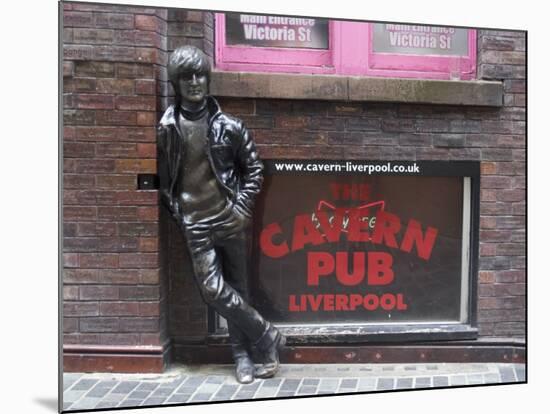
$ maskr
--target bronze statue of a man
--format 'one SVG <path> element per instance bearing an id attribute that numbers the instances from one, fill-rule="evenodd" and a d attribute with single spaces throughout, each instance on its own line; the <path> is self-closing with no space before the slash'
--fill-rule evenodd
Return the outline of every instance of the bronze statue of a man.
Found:
<path id="1" fill-rule="evenodd" d="M 193 267 L 195 279 L 204 301 L 227 320 L 232 352 L 236 365 L 236 379 L 242 383 L 251 383 L 255 378 L 268 378 L 274 376 L 280 366 L 278 352 L 285 343 L 285 337 L 248 304 L 248 267 L 249 257 L 247 228 L 250 224 L 255 198 L 261 188 L 263 167 L 250 134 L 241 121 L 221 111 L 217 101 L 209 95 L 210 65 L 203 51 L 191 46 L 182 46 L 170 55 L 168 66 L 169 79 L 176 93 L 175 103 L 165 111 L 158 128 L 160 194 L 162 202 L 166 205 L 184 233 Z M 251 357 L 254 347 L 263 360 L 257 370 Z"/>

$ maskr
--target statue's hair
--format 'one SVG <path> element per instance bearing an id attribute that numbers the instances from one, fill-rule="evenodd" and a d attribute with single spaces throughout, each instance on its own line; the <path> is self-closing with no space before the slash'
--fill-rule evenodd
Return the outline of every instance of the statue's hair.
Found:
<path id="1" fill-rule="evenodd" d="M 177 85 L 178 79 L 182 73 L 198 73 L 205 74 L 209 82 L 211 69 L 210 63 L 206 55 L 201 50 L 194 46 L 186 45 L 187 46 L 182 46 L 173 51 L 169 58 L 167 69 L 169 79 L 177 93 L 178 90 Z"/>

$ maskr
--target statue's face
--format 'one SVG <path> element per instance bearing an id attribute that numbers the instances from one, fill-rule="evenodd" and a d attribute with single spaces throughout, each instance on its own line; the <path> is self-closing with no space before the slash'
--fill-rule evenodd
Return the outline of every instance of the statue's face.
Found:
<path id="1" fill-rule="evenodd" d="M 199 103 L 203 101 L 206 97 L 208 93 L 208 79 L 206 74 L 196 73 L 181 74 L 178 80 L 178 84 L 181 96 L 183 101 L 187 101 L 195 103 Z"/>

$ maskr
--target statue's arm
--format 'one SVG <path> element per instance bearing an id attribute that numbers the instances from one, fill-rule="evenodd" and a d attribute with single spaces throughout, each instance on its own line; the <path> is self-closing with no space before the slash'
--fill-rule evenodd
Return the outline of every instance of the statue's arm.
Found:
<path id="1" fill-rule="evenodd" d="M 161 125 L 157 127 L 157 148 L 158 160 L 157 167 L 159 179 L 159 188 L 161 201 L 169 210 L 174 215 L 175 215 L 177 208 L 172 192 L 171 185 L 173 176 L 174 160 L 174 150 L 169 132 L 168 127 Z"/>
<path id="2" fill-rule="evenodd" d="M 264 167 L 262 162 L 259 157 L 256 147 L 249 130 L 239 120 L 239 126 L 240 144 L 237 152 L 238 160 L 242 176 L 240 189 L 235 206 L 241 213 L 248 217 L 252 217 L 252 212 L 256 196 L 260 192 L 263 181 L 263 171 Z"/>

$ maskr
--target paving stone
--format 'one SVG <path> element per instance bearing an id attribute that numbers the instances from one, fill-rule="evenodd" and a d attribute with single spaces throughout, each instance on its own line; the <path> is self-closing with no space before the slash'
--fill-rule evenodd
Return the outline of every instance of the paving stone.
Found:
<path id="1" fill-rule="evenodd" d="M 315 386 L 303 386 L 298 390 L 298 394 L 315 394 L 317 390 L 317 387 Z"/>
<path id="2" fill-rule="evenodd" d="M 450 380 L 452 386 L 466 385 L 466 376 L 464 375 L 452 375 L 450 378 L 451 382 Z"/>
<path id="3" fill-rule="evenodd" d="M 97 386 L 92 389 L 86 394 L 86 397 L 94 397 L 99 398 L 103 397 L 107 394 L 108 394 L 112 387 L 99 387 Z"/>
<path id="4" fill-rule="evenodd" d="M 172 394 L 175 390 L 175 388 L 158 387 L 151 395 L 153 397 L 167 397 Z"/>
<path id="5" fill-rule="evenodd" d="M 69 402 L 73 403 L 82 397 L 87 391 L 88 390 L 72 390 L 72 389 L 63 393 L 63 401 L 65 402 Z"/>
<path id="6" fill-rule="evenodd" d="M 75 403 L 72 408 L 75 409 L 92 409 L 96 407 L 98 403 L 102 400 L 99 398 L 90 398 L 84 397 Z"/>
<path id="7" fill-rule="evenodd" d="M 471 374 L 467 375 L 467 381 L 469 385 L 482 384 L 483 384 L 483 378 L 482 374 Z"/>
<path id="8" fill-rule="evenodd" d="M 149 397 L 149 398 L 145 400 L 145 401 L 141 404 L 145 406 L 152 405 L 161 405 L 166 399 L 166 397 Z"/>
<path id="9" fill-rule="evenodd" d="M 412 389 L 413 387 L 413 378 L 412 378 L 406 377 L 408 378 L 398 378 L 396 384 L 396 389 Z"/>
<path id="10" fill-rule="evenodd" d="M 101 401 L 96 405 L 95 409 L 116 408 L 114 407 L 116 407 L 118 403 L 114 403 L 110 401 Z"/>
<path id="11" fill-rule="evenodd" d="M 234 400 L 246 400 L 253 399 L 254 395 L 255 395 L 256 391 L 240 391 L 231 399 Z"/>
<path id="12" fill-rule="evenodd" d="M 449 381 L 448 377 L 444 376 L 434 376 L 433 379 L 433 386 L 436 387 L 442 387 L 447 386 L 449 385 Z"/>
<path id="13" fill-rule="evenodd" d="M 259 381 L 255 381 L 255 382 L 248 384 L 243 384 L 241 387 L 241 391 L 255 391 L 260 387 L 262 383 Z"/>
<path id="14" fill-rule="evenodd" d="M 119 393 L 126 394 L 130 392 L 136 388 L 139 384 L 139 382 L 135 381 L 123 381 L 115 387 L 111 392 L 115 394 Z"/>
<path id="15" fill-rule="evenodd" d="M 212 394 L 208 393 L 198 393 L 194 395 L 190 401 L 191 402 L 204 401 L 208 401 L 212 396 Z"/>
<path id="16" fill-rule="evenodd" d="M 390 390 L 394 388 L 394 379 L 392 378 L 379 378 L 378 381 L 377 385 L 376 390 Z"/>
<path id="17" fill-rule="evenodd" d="M 225 380 L 225 377 L 217 376 L 211 376 L 213 377 L 208 377 L 205 382 L 211 384 L 223 384 Z"/>
<path id="18" fill-rule="evenodd" d="M 483 383 L 487 384 L 494 383 L 498 383 L 500 382 L 500 378 L 498 374 L 494 373 L 483 374 Z"/>
<path id="19" fill-rule="evenodd" d="M 302 385 L 307 386 L 316 386 L 320 383 L 320 379 L 315 378 L 315 379 L 310 378 L 306 378 L 302 381 Z"/>
<path id="20" fill-rule="evenodd" d="M 256 392 L 255 397 L 256 398 L 271 398 L 276 396 L 278 389 L 277 387 L 268 387 L 266 388 L 262 387 Z"/>
<path id="21" fill-rule="evenodd" d="M 68 410 L 71 406 L 74 403 L 70 402 L 64 402 L 63 405 L 63 410 Z"/>
<path id="22" fill-rule="evenodd" d="M 279 391 L 276 396 L 277 397 L 290 397 L 295 395 L 295 393 L 291 391 Z"/>
<path id="23" fill-rule="evenodd" d="M 355 391 L 357 386 L 358 380 L 356 379 L 342 379 L 339 389 L 340 392 L 350 392 Z"/>
<path id="24" fill-rule="evenodd" d="M 278 388 L 282 382 L 283 380 L 280 378 L 272 378 L 264 380 L 263 380 L 262 384 L 262 388 Z"/>
<path id="25" fill-rule="evenodd" d="M 135 407 L 140 406 L 143 402 L 143 400 L 141 399 L 126 399 L 119 404 L 118 407 Z"/>
<path id="26" fill-rule="evenodd" d="M 376 383 L 376 379 L 374 378 L 360 378 L 358 384 L 358 391 L 370 391 L 375 389 Z"/>
<path id="27" fill-rule="evenodd" d="M 499 370 L 502 382 L 515 382 L 517 381 L 515 375 L 514 370 L 512 367 L 508 366 L 499 366 Z"/>
<path id="28" fill-rule="evenodd" d="M 415 381 L 415 388 L 423 388 L 430 387 L 431 385 L 431 377 L 417 377 Z"/>
<path id="29" fill-rule="evenodd" d="M 192 394 L 174 394 L 166 401 L 169 403 L 184 403 L 188 401 Z"/>
<path id="30" fill-rule="evenodd" d="M 288 391 L 294 392 L 297 390 L 301 380 L 299 379 L 287 379 L 289 378 L 285 379 L 282 385 L 280 390 L 283 392 L 290 392 Z"/>
<path id="31" fill-rule="evenodd" d="M 204 376 L 193 376 L 195 377 L 190 377 L 185 381 L 184 385 L 187 387 L 193 387 L 198 388 L 206 379 L 206 377 Z"/>
<path id="32" fill-rule="evenodd" d="M 151 393 L 151 391 L 143 391 L 133 390 L 128 396 L 128 398 L 133 399 L 138 399 L 145 400 Z"/>
<path id="33" fill-rule="evenodd" d="M 215 397 L 220 397 L 220 398 L 229 400 L 236 392 L 239 387 L 240 386 L 228 384 L 223 384 L 216 394 L 215 393 Z"/>
<path id="34" fill-rule="evenodd" d="M 338 388 L 340 380 L 336 378 L 322 378 L 320 382 L 318 389 L 320 393 L 323 392 L 335 392 Z"/>
<path id="35" fill-rule="evenodd" d="M 92 388 L 99 380 L 97 379 L 91 379 L 81 378 L 77 383 L 72 386 L 71 390 L 74 391 L 88 390 Z"/>
<path id="36" fill-rule="evenodd" d="M 158 383 L 142 382 L 141 382 L 137 388 L 136 387 L 135 391 L 152 391 L 156 389 L 159 385 Z"/>
<path id="37" fill-rule="evenodd" d="M 522 382 L 526 381 L 526 373 L 525 366 L 523 365 L 519 365 L 515 367 L 516 376 L 518 381 Z"/>
<path id="38" fill-rule="evenodd" d="M 198 387 L 188 387 L 184 385 L 176 389 L 176 393 L 187 393 L 192 394 L 197 391 Z"/>

